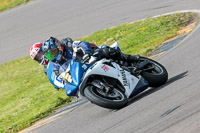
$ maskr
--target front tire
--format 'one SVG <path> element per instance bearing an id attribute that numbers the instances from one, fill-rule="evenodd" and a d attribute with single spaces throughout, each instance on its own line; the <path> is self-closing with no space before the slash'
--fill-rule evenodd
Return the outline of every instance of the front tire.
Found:
<path id="1" fill-rule="evenodd" d="M 143 72 L 140 74 L 149 82 L 149 86 L 152 87 L 158 87 L 166 83 L 168 79 L 168 75 L 167 71 L 164 66 L 163 66 L 159 63 L 153 60 L 143 57 L 142 58 L 141 56 L 140 61 L 146 60 L 146 59 L 150 61 L 149 65 L 145 66 L 145 68 L 143 68 Z M 150 69 L 151 68 L 153 69 Z"/>
<path id="2" fill-rule="evenodd" d="M 128 101 L 126 95 L 121 91 L 115 88 L 114 88 L 112 93 L 111 94 L 107 94 L 100 89 L 92 85 L 90 85 L 86 87 L 84 91 L 85 96 L 93 103 L 99 106 L 110 109 L 118 109 L 122 108 L 127 105 Z"/>

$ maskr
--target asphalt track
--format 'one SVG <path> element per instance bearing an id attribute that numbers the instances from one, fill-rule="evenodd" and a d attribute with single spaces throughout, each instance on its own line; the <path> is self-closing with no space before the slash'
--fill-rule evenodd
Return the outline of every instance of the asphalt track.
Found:
<path id="1" fill-rule="evenodd" d="M 63 113 L 61 117 L 51 122 L 31 131 L 40 133 L 61 133 L 65 132 L 72 133 L 117 133 L 121 132 L 128 133 L 200 133 L 200 68 L 200 51 L 199 39 L 200 29 L 197 29 L 193 34 L 188 37 L 179 45 L 159 58 L 158 61 L 166 67 L 169 73 L 169 80 L 167 84 L 158 88 L 152 88 L 139 96 L 132 100 L 128 106 L 120 110 L 110 110 L 99 107 L 88 102 L 76 108 L 68 113 Z M 183 10 L 191 10 L 195 9 L 200 10 L 200 0 L 169 0 L 165 1 L 157 0 L 107 0 L 108 1 L 98 0 L 93 1 L 87 0 L 61 0 L 57 1 L 49 0 L 38 0 L 0 14 L 0 63 L 4 62 L 28 55 L 30 46 L 37 41 L 42 41 L 52 35 L 60 39 L 66 36 L 70 36 L 74 38 L 78 38 L 92 33 L 98 30 L 128 22 L 142 19 L 148 17 L 165 13 Z"/>

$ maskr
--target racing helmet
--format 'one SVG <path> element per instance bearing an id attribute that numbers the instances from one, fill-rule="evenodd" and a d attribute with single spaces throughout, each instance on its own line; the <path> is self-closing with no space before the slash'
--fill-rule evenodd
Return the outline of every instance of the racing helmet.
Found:
<path id="1" fill-rule="evenodd" d="M 34 44 L 33 45 L 30 49 L 30 55 L 32 59 L 37 61 L 39 64 L 40 65 L 47 65 L 49 61 L 44 55 L 44 52 L 42 51 L 42 47 L 41 49 L 43 43 L 39 42 Z"/>
<path id="2" fill-rule="evenodd" d="M 42 46 L 43 52 L 44 50 L 45 55 L 48 59 L 52 61 L 56 61 L 56 62 L 61 60 L 62 55 L 63 51 L 63 45 L 62 47 L 60 41 L 53 37 L 51 37 L 45 41 Z"/>

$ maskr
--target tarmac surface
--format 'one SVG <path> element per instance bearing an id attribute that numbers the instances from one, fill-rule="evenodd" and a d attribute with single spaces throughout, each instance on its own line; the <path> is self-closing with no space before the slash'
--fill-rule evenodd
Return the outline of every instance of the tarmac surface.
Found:
<path id="1" fill-rule="evenodd" d="M 200 68 L 200 54 L 199 50 L 200 48 L 199 41 L 200 29 L 197 29 L 187 37 L 177 46 L 157 59 L 160 63 L 164 65 L 168 71 L 169 75 L 169 80 L 167 84 L 158 88 L 151 88 L 131 101 L 128 106 L 120 110 L 110 110 L 102 108 L 88 102 L 71 110 L 61 115 L 48 123 L 26 132 L 49 133 L 61 133 L 65 132 L 72 133 L 117 133 L 121 132 L 128 133 L 200 133 Z M 69 36 L 73 38 L 77 38 L 88 35 L 98 30 L 149 17 L 166 13 L 183 10 L 200 10 L 200 0 L 170 0 L 166 1 L 154 0 L 136 1 L 138 0 L 106 0 L 108 1 L 98 0 L 93 1 L 87 0 L 59 0 L 59 2 L 54 0 L 38 0 L 0 14 L 0 64 L 29 54 L 29 48 L 34 42 L 43 41 L 50 36 L 54 36 L 60 39 Z"/>

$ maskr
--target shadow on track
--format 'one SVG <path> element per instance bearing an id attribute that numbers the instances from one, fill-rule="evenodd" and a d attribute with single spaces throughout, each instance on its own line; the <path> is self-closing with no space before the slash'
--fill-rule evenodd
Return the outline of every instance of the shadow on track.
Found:
<path id="1" fill-rule="evenodd" d="M 166 86 L 169 86 L 167 85 L 174 83 L 172 82 L 176 82 L 176 81 L 181 79 L 188 75 L 188 71 L 186 71 L 173 77 L 169 79 L 168 79 L 167 83 L 166 83 L 163 85 L 157 88 L 150 88 L 143 92 L 142 92 L 129 100 L 129 102 L 127 106 L 128 106 L 137 101 L 143 98 L 144 97 L 149 95 L 157 91 L 158 91 Z"/>

